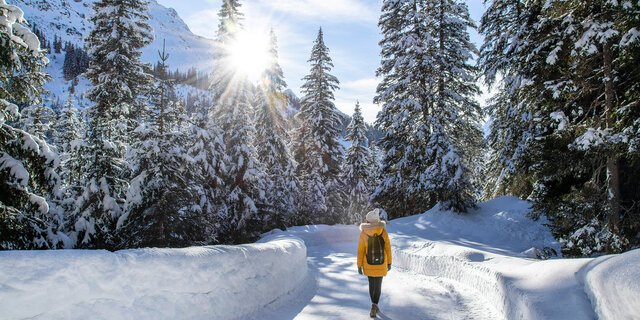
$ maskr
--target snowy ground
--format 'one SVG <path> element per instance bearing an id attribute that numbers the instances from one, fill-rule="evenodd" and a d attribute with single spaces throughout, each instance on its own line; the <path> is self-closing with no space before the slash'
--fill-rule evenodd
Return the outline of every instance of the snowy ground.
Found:
<path id="1" fill-rule="evenodd" d="M 311 244 L 307 250 L 309 266 L 309 276 L 303 287 L 289 295 L 283 297 L 249 318 L 270 320 L 295 319 L 367 319 L 370 306 L 367 278 L 358 274 L 355 266 L 357 245 L 352 239 L 358 237 L 358 229 L 355 227 L 339 228 L 343 235 L 350 235 L 351 242 L 343 242 L 343 238 L 332 235 L 318 239 L 317 234 L 327 230 L 314 231 L 307 237 L 299 232 L 292 232 L 303 239 L 316 238 L 306 242 Z M 418 274 L 402 269 L 397 268 L 391 270 L 383 282 L 383 292 L 380 302 L 381 313 L 378 318 L 385 319 L 492 319 L 500 318 L 497 313 L 486 300 L 479 297 L 478 292 L 458 282 L 439 277 L 431 277 Z"/>
<path id="2" fill-rule="evenodd" d="M 173 319 L 367 319 L 370 306 L 366 277 L 357 274 L 355 254 L 359 229 L 355 226 L 320 226 L 294 228 L 270 233 L 257 243 L 239 246 L 219 246 L 178 249 L 141 249 L 115 252 L 81 250 L 0 252 L 0 319 L 85 319 L 136 319 L 140 318 Z M 545 247 L 559 248 L 541 221 L 535 222 L 527 219 L 528 203 L 511 197 L 503 197 L 482 204 L 468 215 L 458 215 L 434 209 L 424 214 L 391 221 L 388 225 L 394 256 L 393 268 L 383 282 L 380 319 L 636 319 L 640 311 L 640 250 L 592 259 L 534 259 L 536 251 Z"/>

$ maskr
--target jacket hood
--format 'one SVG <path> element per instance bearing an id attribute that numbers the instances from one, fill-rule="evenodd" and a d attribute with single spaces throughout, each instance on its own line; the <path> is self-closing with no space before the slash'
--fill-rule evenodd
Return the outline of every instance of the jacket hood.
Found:
<path id="1" fill-rule="evenodd" d="M 386 222 L 384 221 L 373 222 L 375 223 L 366 222 L 362 223 L 359 228 L 360 228 L 361 231 L 374 231 L 377 229 L 384 229 L 386 226 Z"/>

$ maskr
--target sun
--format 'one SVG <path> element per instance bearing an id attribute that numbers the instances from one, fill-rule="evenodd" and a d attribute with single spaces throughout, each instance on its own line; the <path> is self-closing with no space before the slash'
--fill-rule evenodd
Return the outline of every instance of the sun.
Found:
<path id="1" fill-rule="evenodd" d="M 241 76 L 246 76 L 250 82 L 258 82 L 269 64 L 270 56 L 268 47 L 269 41 L 269 36 L 265 33 L 254 31 L 242 31 L 237 34 L 235 39 L 229 47 L 230 63 L 234 71 Z"/>

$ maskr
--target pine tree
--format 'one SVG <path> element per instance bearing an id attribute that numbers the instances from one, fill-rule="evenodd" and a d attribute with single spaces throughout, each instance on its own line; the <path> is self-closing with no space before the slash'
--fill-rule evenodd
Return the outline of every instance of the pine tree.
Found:
<path id="1" fill-rule="evenodd" d="M 53 46 L 54 51 L 56 54 L 60 54 L 62 49 L 62 42 L 61 38 L 56 35 L 54 35 L 54 39 Z"/>
<path id="2" fill-rule="evenodd" d="M 230 219 L 229 223 L 232 227 L 229 240 L 236 242 L 242 242 L 254 239 L 262 229 L 264 220 L 268 217 L 260 216 L 259 208 L 266 208 L 271 206 L 266 196 L 267 191 L 269 186 L 264 168 L 258 157 L 254 142 L 256 137 L 255 127 L 251 118 L 251 112 L 254 108 L 251 103 L 250 89 L 245 87 L 250 85 L 246 83 L 236 85 L 235 89 L 242 93 L 230 108 L 225 108 L 229 114 L 218 114 L 217 118 L 219 125 L 223 128 L 226 154 L 226 171 L 223 175 L 225 183 L 229 190 L 226 206 Z"/>
<path id="3" fill-rule="evenodd" d="M 103 0 L 94 4 L 95 14 L 89 19 L 95 25 L 86 40 L 87 52 L 91 60 L 91 64 L 84 76 L 90 80 L 93 86 L 88 93 L 89 99 L 99 105 L 105 104 L 112 105 L 111 118 L 123 117 L 127 120 L 126 127 L 120 129 L 127 140 L 126 134 L 136 128 L 144 113 L 144 101 L 140 101 L 140 97 L 148 93 L 152 82 L 149 65 L 141 62 L 141 49 L 151 43 L 153 39 L 153 31 L 148 24 L 147 3 L 140 0 Z"/>
<path id="4" fill-rule="evenodd" d="M 87 183 L 77 206 L 78 221 L 76 225 L 81 247 L 114 248 L 116 240 L 114 233 L 118 217 L 122 214 L 122 206 L 127 188 L 127 178 L 125 172 L 124 151 L 130 138 L 128 135 L 141 119 L 144 102 L 138 98 L 149 90 L 150 77 L 147 72 L 148 66 L 140 61 L 141 49 L 152 41 L 151 29 L 147 23 L 146 2 L 138 0 L 102 0 L 94 4 L 95 14 L 89 19 L 95 24 L 86 40 L 86 48 L 91 60 L 85 76 L 92 84 L 87 97 L 95 104 L 88 108 L 89 130 L 88 144 L 90 163 L 86 175 Z"/>
<path id="5" fill-rule="evenodd" d="M 18 107 L 12 102 L 36 105 L 41 103 L 40 94 L 43 90 L 42 86 L 50 77 L 41 71 L 48 62 L 45 52 L 41 50 L 37 36 L 26 27 L 27 22 L 22 18 L 22 11 L 16 6 L 7 5 L 4 0 L 0 0 L 0 19 L 4 23 L 0 30 L 0 74 L 0 250 L 13 249 L 37 249 L 61 247 L 68 245 L 68 238 L 61 232 L 63 220 L 58 211 L 51 209 L 51 200 L 59 195 L 59 178 L 57 172 L 59 165 L 59 160 L 52 147 L 43 140 L 11 125 L 19 118 Z"/>
<path id="6" fill-rule="evenodd" d="M 435 1 L 432 7 L 427 6 L 425 12 L 427 19 L 432 21 L 432 34 L 439 46 L 434 53 L 436 65 L 435 75 L 436 79 L 434 114 L 438 114 L 444 127 L 444 134 L 452 139 L 451 144 L 446 146 L 448 152 L 443 158 L 440 168 L 444 166 L 449 168 L 435 179 L 432 175 L 431 180 L 448 176 L 436 190 L 442 209 L 453 209 L 457 212 L 465 212 L 467 207 L 472 206 L 477 190 L 477 182 L 481 179 L 476 171 L 480 163 L 483 152 L 481 124 L 482 120 L 482 111 L 475 98 L 480 92 L 476 82 L 478 70 L 471 62 L 472 58 L 478 51 L 470 40 L 468 28 L 477 29 L 475 23 L 470 17 L 466 3 L 454 0 Z"/>
<path id="7" fill-rule="evenodd" d="M 198 192 L 200 198 L 197 202 L 207 221 L 207 228 L 205 232 L 209 238 L 208 243 L 219 243 L 231 231 L 231 226 L 226 224 L 230 220 L 226 202 L 229 191 L 223 180 L 223 176 L 226 171 L 225 158 L 225 144 L 223 140 L 223 133 L 209 116 L 208 112 L 210 104 L 202 103 L 198 99 L 196 106 L 197 111 L 192 117 L 192 124 L 188 131 L 190 139 L 188 153 L 195 163 L 194 183 L 201 188 Z"/>
<path id="8" fill-rule="evenodd" d="M 283 227 L 292 223 L 296 207 L 295 199 L 299 192 L 297 179 L 295 175 L 295 162 L 286 143 L 289 139 L 284 126 L 285 118 L 286 98 L 283 91 L 286 86 L 282 70 L 278 62 L 277 41 L 272 29 L 270 35 L 271 40 L 269 50 L 271 61 L 264 74 L 264 79 L 258 89 L 256 117 L 255 123 L 256 127 L 256 147 L 259 159 L 266 169 L 268 181 L 271 185 L 269 194 L 267 196 L 272 206 L 272 218 L 267 223 L 267 229 L 274 227 Z"/>
<path id="9" fill-rule="evenodd" d="M 298 175 L 306 194 L 313 195 L 313 199 L 305 206 L 314 211 L 305 213 L 310 216 L 312 222 L 335 223 L 340 220 L 344 200 L 341 183 L 339 177 L 341 164 L 344 151 L 342 146 L 338 141 L 341 122 L 338 112 L 333 102 L 334 98 L 334 90 L 338 89 L 339 80 L 329 73 L 334 66 L 329 55 L 329 50 L 324 43 L 322 28 L 320 28 L 309 59 L 311 66 L 310 73 L 302 79 L 306 82 L 302 85 L 301 90 L 304 95 L 301 101 L 301 108 L 298 117 L 300 125 L 295 134 L 297 143 L 294 153 L 299 164 Z M 318 195 L 313 192 L 326 192 Z M 324 186 L 319 186 L 320 180 Z"/>
<path id="10" fill-rule="evenodd" d="M 84 170 L 80 165 L 81 149 L 84 145 L 82 133 L 85 131 L 77 115 L 77 110 L 74 106 L 73 96 L 69 94 L 68 100 L 61 111 L 55 126 L 55 133 L 54 140 L 59 152 L 63 170 L 61 175 L 65 185 L 70 186 L 80 182 L 81 178 L 81 174 Z"/>
<path id="11" fill-rule="evenodd" d="M 86 51 L 71 44 L 68 44 L 65 48 L 65 55 L 63 65 L 63 75 L 66 80 L 73 80 L 79 75 L 83 73 L 87 70 L 88 66 L 89 59 L 87 55 Z"/>
<path id="12" fill-rule="evenodd" d="M 484 17 L 482 31 L 487 36 L 480 61 L 488 80 L 500 74 L 504 79 L 491 113 L 495 120 L 489 137 L 496 156 L 491 167 L 495 183 L 502 192 L 515 193 L 533 200 L 534 217 L 545 214 L 552 223 L 552 230 L 564 245 L 563 252 L 569 255 L 590 255 L 596 252 L 618 252 L 625 249 L 640 227 L 638 219 L 631 218 L 637 210 L 634 205 L 640 195 L 633 181 L 638 177 L 633 165 L 637 159 L 632 133 L 637 131 L 638 112 L 632 107 L 637 103 L 638 18 L 639 7 L 631 2 L 589 1 L 538 1 L 528 2 L 495 0 Z"/>
<path id="13" fill-rule="evenodd" d="M 555 108 L 542 109 L 542 114 L 548 114 L 556 123 L 548 124 L 549 134 L 545 139 L 546 145 L 562 146 L 579 155 L 584 161 L 567 161 L 566 157 L 551 165 L 550 160 L 556 159 L 557 147 L 545 152 L 539 178 L 547 186 L 535 188 L 537 211 L 546 213 L 554 223 L 562 241 L 566 243 L 565 252 L 573 255 L 580 254 L 588 255 L 594 252 L 618 253 L 624 250 L 640 229 L 640 220 L 631 218 L 638 209 L 632 208 L 640 195 L 634 186 L 637 178 L 633 164 L 638 158 L 629 142 L 634 136 L 634 124 L 640 114 L 633 106 L 637 105 L 638 83 L 638 65 L 640 41 L 638 30 L 640 26 L 640 4 L 629 2 L 577 1 L 569 3 L 551 0 L 542 15 L 562 17 L 557 28 L 562 41 L 545 41 L 551 56 L 559 56 L 561 61 L 546 60 L 548 64 L 561 71 L 547 75 L 545 85 L 557 104 Z M 559 163 L 572 168 L 562 176 L 549 171 Z M 560 185 L 573 184 L 570 192 Z M 580 204 L 576 205 L 576 198 L 581 199 Z"/>
<path id="14" fill-rule="evenodd" d="M 430 48 L 435 46 L 420 18 L 419 12 L 407 1 L 384 1 L 379 24 L 384 37 L 380 43 L 382 60 L 376 75 L 384 77 L 378 88 L 378 94 L 373 102 L 382 103 L 382 110 L 376 121 L 376 126 L 384 135 L 379 142 L 384 154 L 380 170 L 381 183 L 374 192 L 373 197 L 392 217 L 396 217 L 418 213 L 433 205 L 433 201 L 423 195 L 416 194 L 417 188 L 411 180 L 420 175 L 419 171 L 414 173 L 411 168 L 418 168 L 410 157 L 414 157 L 414 148 L 410 143 L 418 127 L 417 120 L 421 118 L 422 106 L 431 102 L 425 93 L 433 86 L 433 79 L 426 76 L 433 73 L 432 67 L 434 63 L 425 54 Z M 411 97 L 412 93 L 423 101 L 416 101 Z M 401 43 L 402 38 L 406 36 L 407 42 Z"/>
<path id="15" fill-rule="evenodd" d="M 271 205 L 266 197 L 266 192 L 268 186 L 264 169 L 258 158 L 254 143 L 256 135 L 252 117 L 254 100 L 253 87 L 247 80 L 237 76 L 235 71 L 229 68 L 228 60 L 230 56 L 228 45 L 234 40 L 238 30 L 242 28 L 240 21 L 242 15 L 239 11 L 240 4 L 236 0 L 224 1 L 219 13 L 220 25 L 216 39 L 217 43 L 217 51 L 214 64 L 219 67 L 212 76 L 213 80 L 211 88 L 215 102 L 212 116 L 217 126 L 223 131 L 226 155 L 226 171 L 222 174 L 224 183 L 229 189 L 225 207 L 228 213 L 229 220 L 222 223 L 231 227 L 224 241 L 242 242 L 254 239 L 262 229 L 263 217 L 259 216 L 259 208 L 264 208 Z"/>
<path id="16" fill-rule="evenodd" d="M 495 87 L 496 94 L 485 110 L 491 118 L 487 141 L 490 148 L 490 156 L 485 174 L 488 179 L 484 189 L 484 198 L 489 199 L 500 195 L 511 194 L 525 198 L 531 193 L 533 181 L 532 163 L 539 151 L 535 137 L 542 135 L 542 130 L 534 121 L 535 107 L 540 99 L 540 84 L 532 81 L 537 73 L 541 73 L 544 54 L 539 54 L 535 47 L 541 32 L 548 30 L 539 31 L 536 24 L 539 19 L 539 7 L 536 3 L 510 0 L 494 0 L 489 6 L 482 18 L 479 31 L 486 37 L 482 46 L 478 64 L 481 68 L 485 81 L 489 87 Z"/>
<path id="17" fill-rule="evenodd" d="M 35 105 L 29 106 L 22 110 L 20 119 L 18 122 L 20 127 L 27 132 L 41 140 L 50 140 L 52 133 L 52 124 L 54 123 L 55 117 L 54 111 L 50 108 L 40 103 Z"/>
<path id="18" fill-rule="evenodd" d="M 64 222 L 64 231 L 69 234 L 73 234 L 75 219 L 75 200 L 83 193 L 83 186 L 85 179 L 87 160 L 84 155 L 88 149 L 84 137 L 86 130 L 85 126 L 80 121 L 77 115 L 77 111 L 74 106 L 74 99 L 71 93 L 70 93 L 66 103 L 62 109 L 54 126 L 55 131 L 54 138 L 55 143 L 60 159 L 61 196 L 57 201 L 57 208 L 63 212 Z"/>
<path id="19" fill-rule="evenodd" d="M 466 27 L 474 27 L 465 5 L 449 0 L 436 1 L 384 1 L 379 25 L 383 34 L 381 45 L 382 62 L 377 74 L 383 77 L 375 101 L 384 105 L 375 125 L 385 134 L 380 143 L 385 155 L 381 170 L 382 181 L 374 193 L 374 198 L 394 217 L 424 212 L 439 201 L 442 209 L 463 212 L 472 205 L 474 192 L 469 169 L 473 162 L 481 135 L 479 128 L 480 112 L 478 104 L 473 97 L 479 91 L 474 82 L 476 71 L 468 62 L 475 50 L 469 39 Z"/>
<path id="20" fill-rule="evenodd" d="M 215 104 L 232 103 L 238 93 L 233 86 L 232 82 L 234 82 L 235 70 L 229 67 L 231 65 L 230 60 L 229 48 L 234 41 L 239 30 L 242 30 L 242 20 L 244 15 L 239 11 L 241 4 L 236 0 L 224 0 L 218 13 L 219 23 L 215 41 L 215 45 L 213 58 L 214 66 L 214 71 L 211 76 L 211 83 L 208 89 L 213 92 Z"/>
<path id="21" fill-rule="evenodd" d="M 371 207 L 369 199 L 373 189 L 373 177 L 376 173 L 376 167 L 375 160 L 369 148 L 369 142 L 365 135 L 366 131 L 365 123 L 361 113 L 359 102 L 356 105 L 352 120 L 347 129 L 346 141 L 350 141 L 351 145 L 347 151 L 342 171 L 342 179 L 344 182 L 346 191 L 348 195 L 347 199 L 348 207 L 344 218 L 343 223 L 355 223 L 364 221 L 364 215 L 368 212 Z"/>
<path id="22" fill-rule="evenodd" d="M 202 219 L 204 216 L 199 208 L 192 205 L 198 202 L 199 187 L 194 184 L 195 161 L 187 155 L 187 137 L 181 125 L 181 115 L 184 111 L 178 101 L 171 101 L 174 89 L 173 80 L 168 78 L 166 62 L 170 56 L 164 51 L 158 52 L 160 60 L 158 84 L 153 96 L 148 123 L 135 130 L 136 141 L 132 146 L 131 159 L 134 169 L 134 177 L 129 188 L 123 214 L 118 220 L 119 246 L 125 248 L 149 246 L 164 247 L 181 247 L 204 241 L 206 225 Z"/>

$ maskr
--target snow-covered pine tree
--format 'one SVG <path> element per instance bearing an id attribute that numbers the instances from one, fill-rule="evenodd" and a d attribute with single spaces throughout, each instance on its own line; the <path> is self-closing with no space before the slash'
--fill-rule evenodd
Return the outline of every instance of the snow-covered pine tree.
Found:
<path id="1" fill-rule="evenodd" d="M 384 78 L 378 87 L 376 101 L 384 106 L 375 123 L 385 134 L 380 143 L 385 155 L 381 170 L 382 181 L 374 193 L 374 199 L 382 204 L 392 217 L 396 217 L 423 212 L 440 201 L 442 209 L 463 212 L 473 204 L 474 188 L 471 182 L 470 170 L 481 141 L 479 106 L 474 97 L 479 92 L 475 82 L 476 69 L 468 63 L 475 49 L 469 38 L 467 27 L 474 27 L 465 4 L 448 0 L 420 1 L 384 1 L 379 24 L 384 36 L 380 44 L 382 59 L 378 74 Z"/>
<path id="2" fill-rule="evenodd" d="M 453 209 L 458 212 L 463 212 L 474 203 L 480 177 L 476 171 L 482 158 L 483 151 L 482 122 L 482 111 L 475 97 L 481 92 L 476 83 L 478 69 L 472 64 L 473 54 L 479 53 L 470 39 L 468 29 L 477 29 L 476 24 L 470 17 L 466 2 L 457 0 L 436 0 L 424 11 L 428 21 L 432 22 L 432 35 L 436 39 L 438 46 L 434 53 L 436 67 L 435 74 L 437 85 L 434 91 L 435 96 L 433 116 L 438 115 L 444 128 L 445 135 L 452 140 L 445 146 L 446 153 L 437 168 L 448 168 L 435 177 L 431 171 L 429 180 L 434 181 L 446 176 L 441 185 L 435 188 L 436 193 L 443 209 Z"/>
<path id="3" fill-rule="evenodd" d="M 21 112 L 21 116 L 18 122 L 20 128 L 39 139 L 52 142 L 52 125 L 54 122 L 56 116 L 53 110 L 47 106 L 41 103 L 40 103 L 23 108 Z"/>
<path id="4" fill-rule="evenodd" d="M 85 170 L 81 167 L 81 149 L 84 145 L 83 134 L 86 130 L 82 125 L 78 117 L 77 110 L 74 106 L 74 98 L 70 93 L 67 101 L 61 111 L 54 127 L 55 128 L 54 141 L 60 156 L 62 169 L 61 176 L 63 180 L 63 184 L 66 186 L 74 185 L 80 181 L 82 172 Z"/>
<path id="5" fill-rule="evenodd" d="M 539 7 L 536 3 L 510 0 L 494 0 L 489 3 L 488 8 L 482 18 L 479 30 L 486 38 L 481 48 L 478 64 L 481 69 L 486 84 L 496 92 L 485 111 L 490 117 L 490 128 L 487 140 L 490 151 L 487 166 L 485 171 L 486 181 L 483 194 L 485 199 L 507 194 L 515 195 L 524 198 L 528 197 L 531 192 L 534 178 L 531 170 L 534 160 L 539 154 L 539 146 L 535 138 L 543 133 L 543 129 L 535 123 L 536 106 L 542 98 L 539 93 L 542 89 L 539 81 L 533 81 L 540 72 L 546 58 L 536 47 L 541 37 L 537 24 L 539 20 Z"/>
<path id="6" fill-rule="evenodd" d="M 152 99 L 148 122 L 136 129 L 137 138 L 132 146 L 131 159 L 134 175 L 128 192 L 123 214 L 118 221 L 119 247 L 125 248 L 153 246 L 158 247 L 182 247 L 205 242 L 206 219 L 198 205 L 200 188 L 193 183 L 197 171 L 193 159 L 187 155 L 187 138 L 185 130 L 181 126 L 181 115 L 184 111 L 178 101 L 171 101 L 170 97 L 174 95 L 174 83 L 167 75 L 167 62 L 169 55 L 164 50 L 159 53 L 160 62 L 158 72 L 158 83 Z"/>
<path id="7" fill-rule="evenodd" d="M 0 0 L 0 18 L 3 22 L 0 26 L 0 71 L 0 250 L 15 249 L 37 249 L 69 246 L 68 238 L 61 232 L 63 220 L 58 211 L 50 210 L 50 200 L 59 195 L 59 177 L 57 173 L 59 166 L 59 160 L 53 149 L 45 141 L 11 125 L 16 122 L 20 115 L 16 103 L 23 103 L 35 105 L 41 103 L 40 94 L 43 90 L 42 86 L 49 76 L 41 71 L 48 62 L 45 52 L 41 50 L 37 36 L 28 29 L 20 7 L 6 4 L 5 0 Z"/>
<path id="8" fill-rule="evenodd" d="M 146 114 L 146 103 L 145 98 L 152 88 L 153 78 L 150 74 L 151 70 L 150 64 L 141 62 L 142 49 L 151 43 L 154 38 L 152 29 L 147 22 L 148 2 L 141 0 L 102 0 L 94 4 L 95 13 L 88 18 L 95 25 L 85 40 L 85 46 L 91 62 L 84 76 L 91 81 L 93 87 L 89 89 L 88 94 L 89 99 L 97 104 L 107 103 L 111 105 L 113 118 L 122 117 L 126 118 L 126 127 L 122 128 L 125 141 L 130 137 L 126 136 L 135 129 Z"/>
<path id="9" fill-rule="evenodd" d="M 219 22 L 215 42 L 215 46 L 213 56 L 214 70 L 210 77 L 211 81 L 209 89 L 214 94 L 214 104 L 232 103 L 238 93 L 232 86 L 234 80 L 235 70 L 229 66 L 231 65 L 229 51 L 230 47 L 235 40 L 237 34 L 242 28 L 243 13 L 239 10 L 241 6 L 238 0 L 224 0 L 218 14 Z"/>
<path id="10" fill-rule="evenodd" d="M 630 239 L 637 244 L 636 236 L 640 228 L 640 219 L 636 218 L 639 210 L 635 205 L 640 197 L 636 187 L 639 176 L 634 164 L 639 158 L 632 141 L 637 135 L 639 113 L 637 108 L 640 78 L 637 67 L 640 60 L 640 4 L 630 1 L 548 1 L 541 12 L 546 21 L 557 16 L 559 41 L 547 36 L 543 49 L 550 54 L 546 61 L 550 68 L 560 70 L 545 76 L 545 87 L 556 103 L 548 108 L 541 108 L 541 118 L 553 120 L 552 124 L 547 123 L 548 133 L 543 140 L 548 147 L 542 159 L 538 175 L 540 180 L 535 191 L 536 212 L 547 214 L 554 223 L 554 229 L 565 245 L 564 252 L 573 255 L 589 255 L 595 252 L 617 253 L 626 249 Z M 576 155 L 569 158 L 567 152 Z"/>
<path id="11" fill-rule="evenodd" d="M 342 179 L 344 183 L 347 196 L 347 206 L 346 213 L 341 222 L 350 224 L 364 221 L 364 215 L 371 209 L 370 196 L 374 187 L 372 184 L 377 167 L 369 146 L 369 142 L 366 136 L 366 129 L 359 103 L 357 101 L 352 119 L 347 129 L 346 141 L 350 141 L 351 145 L 348 149 L 342 168 Z"/>
<path id="12" fill-rule="evenodd" d="M 338 89 L 339 80 L 329 73 L 333 67 L 328 48 L 324 43 L 322 28 L 320 28 L 312 50 L 310 60 L 311 66 L 310 73 L 302 79 L 306 82 L 301 87 L 301 91 L 304 96 L 301 100 L 301 109 L 298 117 L 300 125 L 296 132 L 296 144 L 294 153 L 298 162 L 301 167 L 298 171 L 301 182 L 306 194 L 311 195 L 313 199 L 307 199 L 302 201 L 311 201 L 305 207 L 310 208 L 314 211 L 305 213 L 315 223 L 337 223 L 344 211 L 343 203 L 344 199 L 343 191 L 339 177 L 344 150 L 338 140 L 341 122 L 337 109 L 334 104 L 334 90 Z M 325 187 L 317 186 L 319 176 Z M 326 193 L 314 195 L 314 192 L 320 192 L 323 188 Z M 320 202 L 324 198 L 324 203 Z"/>
<path id="13" fill-rule="evenodd" d="M 266 223 L 266 229 L 289 226 L 293 223 L 296 210 L 296 198 L 299 193 L 299 184 L 295 172 L 295 164 L 288 146 L 289 137 L 284 127 L 286 103 L 286 98 L 283 91 L 286 86 L 282 69 L 278 63 L 277 42 L 275 34 L 271 29 L 270 36 L 270 62 L 263 75 L 263 79 L 258 87 L 257 106 L 255 118 L 256 134 L 256 147 L 260 161 L 265 167 L 268 179 L 271 184 L 267 196 L 272 206 L 272 217 Z"/>
<path id="14" fill-rule="evenodd" d="M 315 175 L 317 181 L 312 182 L 311 169 L 310 153 L 311 141 L 310 132 L 308 124 L 304 120 L 301 113 L 296 113 L 293 120 L 299 124 L 290 130 L 290 135 L 292 138 L 290 149 L 293 157 L 296 162 L 296 176 L 299 182 L 300 193 L 301 195 L 297 200 L 298 212 L 293 222 L 294 225 L 302 225 L 311 224 L 316 221 L 315 212 L 326 210 L 326 206 L 324 198 L 326 191 L 322 186 L 323 194 L 319 194 L 311 192 L 312 189 L 320 190 L 320 187 L 311 188 L 311 184 L 322 183 L 319 175 Z M 311 197 L 322 196 L 314 199 Z M 321 209 L 313 209 L 317 207 Z"/>
<path id="15" fill-rule="evenodd" d="M 235 35 L 242 27 L 242 21 L 245 15 L 240 10 L 241 5 L 239 0 L 223 0 L 221 8 L 218 13 L 219 22 L 218 26 L 217 39 L 216 39 L 219 44 L 228 44 L 228 41 L 231 41 Z"/>
<path id="16" fill-rule="evenodd" d="M 268 185 L 263 167 L 258 158 L 254 143 L 255 139 L 255 127 L 252 119 L 254 108 L 254 88 L 243 75 L 238 74 L 228 63 L 230 57 L 229 44 L 234 41 L 238 31 L 242 28 L 240 21 L 242 15 L 239 11 L 240 4 L 236 0 L 224 1 L 219 13 L 220 23 L 218 33 L 216 37 L 217 45 L 217 50 L 214 63 L 216 68 L 212 76 L 212 84 L 211 88 L 214 98 L 214 107 L 212 111 L 212 116 L 217 126 L 222 130 L 226 153 L 225 157 L 226 171 L 222 173 L 223 182 L 229 189 L 225 205 L 229 220 L 222 223 L 229 226 L 229 232 L 221 240 L 225 242 L 242 242 L 254 239 L 263 229 L 263 221 L 258 208 L 270 206 L 266 197 Z"/>
<path id="17" fill-rule="evenodd" d="M 491 113 L 494 121 L 489 138 L 494 149 L 501 150 L 493 164 L 495 180 L 501 189 L 533 200 L 534 216 L 545 214 L 550 219 L 554 233 L 565 244 L 564 253 L 570 255 L 590 255 L 596 252 L 617 252 L 625 249 L 627 240 L 636 238 L 640 223 L 630 212 L 637 212 L 636 202 L 640 196 L 634 182 L 639 178 L 633 166 L 638 157 L 632 141 L 637 132 L 638 73 L 634 71 L 638 60 L 638 5 L 628 1 L 561 1 L 531 2 L 494 0 L 483 18 L 482 30 L 487 38 L 480 61 L 488 80 L 501 76 L 505 79 Z"/>
<path id="18" fill-rule="evenodd" d="M 207 230 L 205 232 L 208 237 L 207 243 L 219 243 L 232 227 L 226 223 L 230 220 L 226 205 L 226 201 L 229 191 L 223 180 L 223 175 L 226 171 L 225 161 L 225 145 L 223 139 L 223 133 L 209 116 L 210 104 L 204 104 L 199 100 L 194 103 L 197 111 L 192 117 L 192 124 L 188 131 L 189 143 L 188 155 L 192 158 L 195 164 L 194 182 L 199 188 L 198 192 L 200 199 L 196 202 L 206 219 Z"/>
<path id="19" fill-rule="evenodd" d="M 69 234 L 73 233 L 75 220 L 74 212 L 75 210 L 75 200 L 83 193 L 84 175 L 86 171 L 87 160 L 84 155 L 87 150 L 87 146 L 84 137 L 87 129 L 79 119 L 77 114 L 78 110 L 74 106 L 74 98 L 70 92 L 66 103 L 60 111 L 58 118 L 54 126 L 54 141 L 60 158 L 61 198 L 57 200 L 57 206 L 59 210 L 62 210 L 65 224 L 64 231 Z"/>
<path id="20" fill-rule="evenodd" d="M 418 213 L 433 204 L 432 200 L 412 194 L 409 189 L 410 179 L 416 174 L 411 171 L 412 165 L 408 157 L 412 149 L 409 142 L 417 125 L 415 121 L 420 117 L 421 102 L 410 98 L 413 91 L 426 93 L 432 85 L 432 80 L 424 77 L 432 72 L 433 62 L 423 55 L 432 44 L 423 23 L 411 21 L 420 17 L 419 12 L 407 1 L 384 1 L 379 23 L 384 38 L 380 41 L 382 61 L 376 75 L 384 77 L 378 88 L 378 94 L 373 101 L 382 104 L 382 109 L 377 118 L 375 126 L 384 133 L 378 144 L 384 153 L 379 174 L 381 180 L 372 196 L 393 218 Z M 430 97 L 423 94 L 415 96 L 424 100 L 423 104 L 428 103 Z M 404 43 L 400 42 L 404 37 L 408 41 Z M 409 79 L 409 70 L 413 73 Z"/>
<path id="21" fill-rule="evenodd" d="M 54 128 L 54 135 L 53 140 L 58 149 L 58 151 L 61 155 L 70 151 L 72 141 L 81 138 L 81 133 L 82 129 L 80 121 L 78 117 L 78 111 L 74 105 L 74 97 L 70 92 L 68 97 L 57 118 Z"/>
<path id="22" fill-rule="evenodd" d="M 147 23 L 147 3 L 139 0 L 102 0 L 94 4 L 95 13 L 89 18 L 94 25 L 86 39 L 87 52 L 90 58 L 89 68 L 84 75 L 93 84 L 86 95 L 94 104 L 87 108 L 87 113 L 89 126 L 88 149 L 90 161 L 84 191 L 77 204 L 77 216 L 76 229 L 78 236 L 78 247 L 107 248 L 114 248 L 116 240 L 114 236 L 117 220 L 121 213 L 128 182 L 124 170 L 127 165 L 124 160 L 124 154 L 129 138 L 128 134 L 141 120 L 144 102 L 140 100 L 142 95 L 148 92 L 151 77 L 147 71 L 150 67 L 140 62 L 141 48 L 149 44 L 153 37 L 151 29 Z"/>
<path id="23" fill-rule="evenodd" d="M 253 109 L 251 102 L 251 89 L 245 87 L 251 84 L 245 83 L 236 84 L 236 89 L 242 93 L 231 107 L 226 109 L 230 114 L 225 114 L 215 117 L 220 120 L 229 119 L 226 127 L 222 121 L 226 154 L 226 171 L 223 179 L 229 190 L 226 206 L 230 219 L 229 223 L 232 227 L 229 240 L 236 242 L 242 242 L 254 239 L 260 232 L 264 231 L 264 217 L 260 216 L 261 212 L 257 209 L 272 206 L 266 195 L 270 186 L 263 166 L 258 157 L 254 142 L 256 134 L 255 127 L 251 118 Z"/>
<path id="24" fill-rule="evenodd" d="M 271 29 L 269 35 L 270 39 L 268 47 L 269 59 L 268 65 L 263 74 L 263 83 L 270 92 L 279 94 L 273 97 L 279 99 L 281 104 L 286 102 L 286 96 L 283 92 L 287 86 L 282 69 L 279 63 L 278 47 L 277 42 L 277 37 L 273 29 Z"/>

